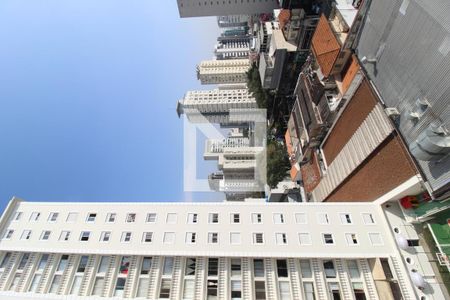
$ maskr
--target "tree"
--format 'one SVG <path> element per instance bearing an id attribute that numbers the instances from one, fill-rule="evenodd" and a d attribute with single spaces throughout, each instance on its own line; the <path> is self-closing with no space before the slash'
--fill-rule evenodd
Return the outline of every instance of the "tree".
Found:
<path id="1" fill-rule="evenodd" d="M 287 155 L 287 151 L 285 145 L 273 139 L 268 139 L 267 150 L 267 184 L 272 188 L 276 187 L 278 183 L 286 177 L 287 173 L 291 166 Z"/>

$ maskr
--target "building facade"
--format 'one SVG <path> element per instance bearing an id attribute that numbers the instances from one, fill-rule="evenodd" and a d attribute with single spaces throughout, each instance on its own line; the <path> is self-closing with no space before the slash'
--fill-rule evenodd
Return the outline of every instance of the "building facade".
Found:
<path id="1" fill-rule="evenodd" d="M 63 203 L 27 202 L 14 198 L 9 204 L 0 221 L 2 239 L 0 243 L 0 298 L 5 299 L 59 299 L 63 296 L 71 299 L 124 298 L 159 299 L 398 299 L 440 299 L 439 288 L 419 290 L 415 287 L 382 209 L 374 204 L 299 204 L 254 202 L 232 203 Z"/>
<path id="2" fill-rule="evenodd" d="M 268 0 L 246 1 L 224 1 L 206 1 L 184 0 L 177 0 L 180 17 L 190 17 L 213 16 L 245 15 L 250 15 L 266 13 L 270 13 L 279 6 L 277 0 Z"/>
<path id="3" fill-rule="evenodd" d="M 247 77 L 246 73 L 250 68 L 250 61 L 247 59 L 230 59 L 228 60 L 218 60 L 202 61 L 197 67 L 197 76 L 201 83 L 202 84 L 223 84 L 246 83 L 247 81 Z"/>

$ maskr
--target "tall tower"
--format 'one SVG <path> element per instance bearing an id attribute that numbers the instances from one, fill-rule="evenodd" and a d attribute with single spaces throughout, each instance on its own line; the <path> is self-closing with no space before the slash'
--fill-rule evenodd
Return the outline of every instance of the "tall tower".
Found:
<path id="1" fill-rule="evenodd" d="M 272 13 L 274 9 L 279 8 L 278 0 L 239 1 L 239 4 L 235 1 L 210 1 L 184 0 L 177 0 L 180 17 L 218 16 L 239 15 L 250 15 L 266 13 Z"/>
<path id="2" fill-rule="evenodd" d="M 256 100 L 254 99 L 247 89 L 215 89 L 211 90 L 188 91 L 183 99 L 178 102 L 177 107 L 177 113 L 179 117 L 185 113 L 190 122 L 201 123 L 204 118 L 211 123 L 227 123 L 229 120 L 230 110 L 249 109 L 257 108 Z"/>
<path id="3" fill-rule="evenodd" d="M 231 59 L 227 60 L 215 60 L 203 61 L 198 65 L 197 70 L 197 76 L 202 84 L 215 84 L 238 83 L 245 83 L 247 80 L 247 76 L 246 72 L 250 69 L 251 64 L 249 59 Z"/>

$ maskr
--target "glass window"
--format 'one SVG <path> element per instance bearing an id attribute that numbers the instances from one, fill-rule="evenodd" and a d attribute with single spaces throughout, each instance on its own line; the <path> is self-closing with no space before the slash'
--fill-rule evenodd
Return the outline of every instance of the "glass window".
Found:
<path id="1" fill-rule="evenodd" d="M 168 299 L 170 298 L 171 280 L 169 279 L 162 279 L 161 282 L 159 298 L 164 299 Z"/>
<path id="2" fill-rule="evenodd" d="M 49 290 L 49 293 L 57 293 L 61 280 L 61 275 L 55 275 L 53 279 L 52 283 Z"/>
<path id="3" fill-rule="evenodd" d="M 329 224 L 329 220 L 328 215 L 327 213 L 317 213 L 317 215 L 318 223 L 323 225 L 328 224 Z"/>
<path id="4" fill-rule="evenodd" d="M 297 224 L 307 224 L 307 218 L 306 213 L 296 213 L 295 215 L 295 219 Z"/>
<path id="5" fill-rule="evenodd" d="M 21 212 L 15 212 L 14 216 L 13 217 L 13 221 L 19 221 L 23 213 Z"/>
<path id="6" fill-rule="evenodd" d="M 230 243 L 233 244 L 240 244 L 241 242 L 241 237 L 240 233 L 232 232 L 234 233 L 230 233 Z"/>
<path id="7" fill-rule="evenodd" d="M 175 233 L 173 232 L 165 232 L 164 234 L 163 241 L 164 243 L 169 244 L 173 244 L 175 241 Z"/>
<path id="8" fill-rule="evenodd" d="M 115 222 L 116 217 L 116 213 L 108 213 L 106 218 L 106 222 L 108 223 L 112 223 Z"/>
<path id="9" fill-rule="evenodd" d="M 136 296 L 142 298 L 146 298 L 148 294 L 149 285 L 150 279 L 144 277 L 139 279 L 139 282 Z"/>
<path id="10" fill-rule="evenodd" d="M 41 238 L 39 239 L 44 240 L 48 240 L 51 234 L 51 231 L 43 231 L 41 235 Z"/>
<path id="11" fill-rule="evenodd" d="M 23 270 L 25 266 L 28 261 L 29 257 L 29 253 L 24 253 L 17 268 L 17 270 Z"/>
<path id="12" fill-rule="evenodd" d="M 198 221 L 198 214 L 196 213 L 189 213 L 188 216 L 188 224 L 196 224 Z"/>
<path id="13" fill-rule="evenodd" d="M 195 275 L 196 263 L 196 258 L 187 258 L 186 261 L 185 276 Z"/>
<path id="14" fill-rule="evenodd" d="M 218 280 L 207 280 L 207 300 L 216 300 L 218 295 Z"/>
<path id="15" fill-rule="evenodd" d="M 285 233 L 276 233 L 276 244 L 281 245 L 287 244 L 287 237 Z"/>
<path id="16" fill-rule="evenodd" d="M 4 256 L 0 265 L 0 268 L 5 268 L 7 264 L 8 263 L 11 256 L 11 253 L 9 252 L 7 252 Z"/>
<path id="17" fill-rule="evenodd" d="M 315 300 L 314 286 L 312 282 L 304 282 L 303 285 L 305 296 L 305 300 Z"/>
<path id="18" fill-rule="evenodd" d="M 90 232 L 88 231 L 83 231 L 82 233 L 81 231 L 80 240 L 81 241 L 88 241 L 90 236 Z"/>
<path id="19" fill-rule="evenodd" d="M 347 263 L 348 268 L 350 276 L 353 279 L 358 279 L 360 278 L 360 274 L 357 262 L 356 260 L 348 260 Z"/>
<path id="20" fill-rule="evenodd" d="M 51 222 L 56 222 L 59 215 L 59 213 L 55 212 L 53 212 L 49 214 L 49 216 L 48 221 Z"/>
<path id="21" fill-rule="evenodd" d="M 67 255 L 62 255 L 60 260 L 56 271 L 58 272 L 60 271 L 64 271 L 67 265 L 69 256 Z"/>
<path id="22" fill-rule="evenodd" d="M 164 275 L 172 275 L 173 270 L 173 266 L 174 260 L 173 262 L 173 257 L 166 257 L 164 261 L 163 274 Z"/>
<path id="23" fill-rule="evenodd" d="M 240 223 L 240 214 L 238 213 L 235 213 L 231 214 L 231 223 Z"/>
<path id="24" fill-rule="evenodd" d="M 9 229 L 8 229 L 5 234 L 4 237 L 4 239 L 11 239 L 13 235 L 14 231 L 15 230 Z"/>
<path id="25" fill-rule="evenodd" d="M 49 256 L 48 254 L 44 254 L 42 255 L 37 268 L 37 271 L 42 271 L 45 267 L 47 263 Z"/>
<path id="26" fill-rule="evenodd" d="M 194 299 L 195 289 L 195 283 L 194 279 L 187 279 L 184 281 L 183 294 L 183 299 L 186 300 L 192 300 Z"/>
<path id="27" fill-rule="evenodd" d="M 340 300 L 342 299 L 340 293 L 339 284 L 334 282 L 329 282 L 328 285 L 329 290 L 330 298 L 334 300 Z"/>
<path id="28" fill-rule="evenodd" d="M 252 213 L 252 223 L 257 224 L 263 223 L 262 222 L 262 214 L 260 213 Z"/>
<path id="29" fill-rule="evenodd" d="M 59 236 L 59 241 L 68 241 L 70 237 L 70 231 L 61 231 L 60 238 Z"/>
<path id="30" fill-rule="evenodd" d="M 254 233 L 253 236 L 253 243 L 256 244 L 263 244 L 264 242 L 264 240 L 263 233 Z"/>
<path id="31" fill-rule="evenodd" d="M 289 282 L 285 281 L 281 281 L 279 282 L 280 300 L 290 300 L 291 298 L 291 296 Z"/>
<path id="32" fill-rule="evenodd" d="M 78 215 L 78 213 L 74 212 L 70 212 L 67 217 L 66 222 L 76 222 Z"/>
<path id="33" fill-rule="evenodd" d="M 208 221 L 209 223 L 213 223 L 215 224 L 219 222 L 219 214 L 217 213 L 210 213 L 209 216 Z"/>
<path id="34" fill-rule="evenodd" d="M 369 233 L 369 238 L 373 246 L 379 246 L 383 245 L 383 243 L 382 238 L 380 233 Z"/>
<path id="35" fill-rule="evenodd" d="M 31 230 L 24 230 L 22 233 L 21 238 L 19 239 L 24 240 L 29 240 L 31 237 Z"/>
<path id="36" fill-rule="evenodd" d="M 151 267 L 152 261 L 152 257 L 144 257 L 142 261 L 141 271 L 140 274 L 143 275 L 149 274 Z"/>
<path id="37" fill-rule="evenodd" d="M 357 245 L 358 243 L 357 237 L 356 234 L 352 233 L 346 233 L 345 236 L 346 236 L 346 240 L 348 245 Z"/>
<path id="38" fill-rule="evenodd" d="M 81 256 L 80 261 L 78 266 L 77 271 L 78 272 L 80 273 L 85 271 L 86 267 L 88 262 L 89 256 Z"/>
<path id="39" fill-rule="evenodd" d="M 349 213 L 341 213 L 340 215 L 341 223 L 344 224 L 351 224 L 352 222 L 351 217 Z"/>
<path id="40" fill-rule="evenodd" d="M 232 280 L 231 283 L 231 298 L 232 300 L 237 299 L 242 299 L 242 284 L 240 280 Z"/>
<path id="41" fill-rule="evenodd" d="M 29 220 L 32 221 L 38 221 L 40 216 L 40 213 L 38 212 L 32 212 Z"/>
<path id="42" fill-rule="evenodd" d="M 124 287 L 125 289 L 126 278 L 118 277 L 116 283 L 115 289 L 114 296 L 119 297 L 123 297 Z"/>
<path id="43" fill-rule="evenodd" d="M 215 232 L 210 233 L 212 232 L 208 233 L 208 243 L 213 244 L 219 243 L 218 242 L 218 234 L 219 233 Z"/>
<path id="44" fill-rule="evenodd" d="M 375 222 L 373 217 L 372 214 L 368 213 L 363 213 L 362 216 L 363 218 L 363 222 L 366 224 L 374 224 Z"/>
<path id="45" fill-rule="evenodd" d="M 263 259 L 255 259 L 253 260 L 254 270 L 254 277 L 264 277 L 265 275 L 264 263 Z"/>
<path id="46" fill-rule="evenodd" d="M 335 270 L 333 261 L 329 260 L 323 262 L 324 271 L 326 278 L 336 278 L 336 270 Z"/>
<path id="47" fill-rule="evenodd" d="M 153 232 L 144 232 L 143 235 L 143 242 L 146 243 L 151 243 L 153 238 Z"/>
<path id="48" fill-rule="evenodd" d="M 103 231 L 102 233 L 101 231 L 100 241 L 106 242 L 110 241 L 111 236 L 111 232 L 109 231 Z"/>
<path id="49" fill-rule="evenodd" d="M 107 271 L 109 262 L 109 256 L 102 256 L 100 262 L 97 273 L 105 273 Z"/>
<path id="50" fill-rule="evenodd" d="M 151 223 L 155 223 L 156 221 L 156 213 L 148 213 L 146 218 L 146 222 Z"/>
<path id="51" fill-rule="evenodd" d="M 129 270 L 130 262 L 130 256 L 123 256 L 120 263 L 119 273 L 122 274 L 128 274 Z"/>
<path id="52" fill-rule="evenodd" d="M 263 281 L 255 281 L 255 300 L 266 300 L 265 282 Z"/>
<path id="53" fill-rule="evenodd" d="M 273 215 L 274 219 L 274 223 L 277 224 L 283 224 L 285 220 L 284 219 L 284 215 L 280 213 L 274 213 Z"/>
<path id="54" fill-rule="evenodd" d="M 37 292 L 37 289 L 38 287 L 42 276 L 40 274 L 36 274 L 33 278 L 33 279 L 30 286 L 28 290 L 29 292 L 33 292 L 33 293 Z"/>
<path id="55" fill-rule="evenodd" d="M 331 234 L 323 234 L 324 243 L 327 244 L 334 244 L 333 235 Z"/>
<path id="56" fill-rule="evenodd" d="M 312 272 L 310 262 L 309 260 L 300 260 L 301 274 L 302 278 L 312 278 Z"/>
<path id="57" fill-rule="evenodd" d="M 186 238 L 185 242 L 188 244 L 195 244 L 196 242 L 196 233 L 194 232 L 187 232 L 186 234 Z"/>
<path id="58" fill-rule="evenodd" d="M 232 258 L 231 261 L 231 276 L 240 276 L 241 274 L 241 259 L 239 258 Z"/>
<path id="59" fill-rule="evenodd" d="M 89 213 L 87 216 L 86 222 L 95 222 L 95 221 L 97 214 L 95 213 Z"/>
<path id="60" fill-rule="evenodd" d="M 177 214 L 175 213 L 167 213 L 166 223 L 169 224 L 176 224 L 177 220 Z"/>
<path id="61" fill-rule="evenodd" d="M 131 241 L 132 233 L 130 232 L 124 232 L 122 233 L 121 242 L 129 242 Z"/>
<path id="62" fill-rule="evenodd" d="M 208 276 L 217 276 L 218 274 L 218 258 L 209 258 L 208 261 Z"/>
<path id="63" fill-rule="evenodd" d="M 104 277 L 97 277 L 95 280 L 93 289 L 92 294 L 93 295 L 98 296 L 102 296 L 103 292 L 104 285 L 105 281 Z"/>
<path id="64" fill-rule="evenodd" d="M 70 289 L 70 294 L 73 295 L 78 295 L 80 289 L 83 276 L 75 276 L 74 279 L 71 290 Z"/>
<path id="65" fill-rule="evenodd" d="M 136 221 L 136 213 L 131 213 L 127 214 L 126 218 L 126 222 L 128 223 L 132 223 Z"/>
<path id="66" fill-rule="evenodd" d="M 365 300 L 367 299 L 365 294 L 364 287 L 363 283 L 361 282 L 353 282 L 352 284 L 354 295 L 356 300 Z"/>
<path id="67" fill-rule="evenodd" d="M 287 261 L 283 259 L 284 260 L 277 260 L 277 271 L 278 277 L 283 277 L 281 278 L 288 277 Z"/>
<path id="68" fill-rule="evenodd" d="M 299 233 L 299 241 L 300 245 L 310 245 L 312 244 L 311 237 L 309 233 Z"/>

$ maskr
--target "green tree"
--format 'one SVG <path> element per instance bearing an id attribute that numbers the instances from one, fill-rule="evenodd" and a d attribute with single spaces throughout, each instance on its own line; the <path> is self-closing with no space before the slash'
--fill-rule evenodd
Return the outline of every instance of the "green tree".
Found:
<path id="1" fill-rule="evenodd" d="M 267 184 L 272 188 L 276 187 L 278 183 L 286 177 L 287 173 L 291 166 L 287 155 L 287 151 L 285 145 L 273 139 L 269 139 L 267 147 Z"/>

